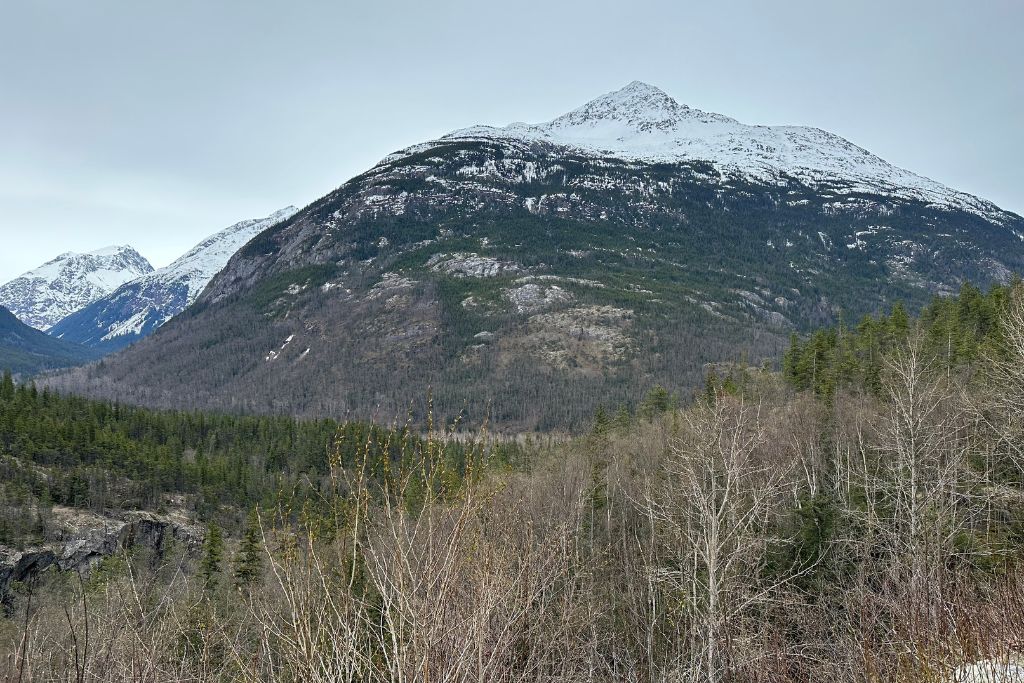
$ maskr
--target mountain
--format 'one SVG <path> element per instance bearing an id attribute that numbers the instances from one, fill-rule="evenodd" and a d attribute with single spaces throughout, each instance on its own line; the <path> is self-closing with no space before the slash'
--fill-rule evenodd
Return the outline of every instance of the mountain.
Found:
<path id="1" fill-rule="evenodd" d="M 286 207 L 266 217 L 239 222 L 205 239 L 169 265 L 136 278 L 59 321 L 48 332 L 54 336 L 108 352 L 122 348 L 151 333 L 194 302 L 208 283 L 224 266 L 234 253 L 257 234 L 297 212 L 296 207 Z"/>
<path id="2" fill-rule="evenodd" d="M 437 414 L 449 417 L 465 407 L 476 421 L 485 408 L 502 428 L 559 428 L 586 424 L 596 407 L 635 401 L 655 384 L 686 392 L 701 381 L 708 363 L 776 358 L 789 333 L 882 309 L 899 300 L 914 308 L 969 281 L 982 285 L 1005 281 L 1024 268 L 1024 219 L 989 202 L 896 167 L 831 133 L 812 128 L 751 126 L 678 103 L 654 86 L 634 83 L 545 124 L 469 128 L 398 152 L 247 243 L 212 281 L 194 306 L 150 337 L 96 368 L 73 371 L 59 379 L 61 387 L 152 404 L 402 419 L 408 409 L 420 416 L 428 391 Z"/>
<path id="3" fill-rule="evenodd" d="M 32 374 L 42 370 L 65 367 L 86 362 L 96 357 L 95 352 L 79 345 L 53 338 L 46 334 L 23 323 L 7 309 L 0 305 L 0 370 L 10 370 L 16 374 Z"/>
<path id="4" fill-rule="evenodd" d="M 116 246 L 82 254 L 67 252 L 3 285 L 0 289 L 0 302 L 26 324 L 41 330 L 47 330 L 61 319 L 116 289 L 120 285 L 152 270 L 150 263 L 130 246 Z"/>

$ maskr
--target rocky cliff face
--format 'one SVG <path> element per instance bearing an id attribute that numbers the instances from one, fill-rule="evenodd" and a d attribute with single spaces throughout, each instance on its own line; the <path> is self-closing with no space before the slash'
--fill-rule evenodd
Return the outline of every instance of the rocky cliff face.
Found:
<path id="1" fill-rule="evenodd" d="M 109 518 L 67 508 L 54 508 L 54 516 L 61 530 L 56 537 L 40 545 L 19 550 L 0 545 L 0 602 L 5 602 L 12 583 L 30 581 L 47 571 L 74 571 L 85 574 L 105 558 L 122 551 L 134 548 L 145 548 L 161 554 L 172 542 L 181 544 L 188 550 L 196 551 L 201 547 L 203 536 L 201 528 L 185 520 L 142 511 L 129 511 Z"/>

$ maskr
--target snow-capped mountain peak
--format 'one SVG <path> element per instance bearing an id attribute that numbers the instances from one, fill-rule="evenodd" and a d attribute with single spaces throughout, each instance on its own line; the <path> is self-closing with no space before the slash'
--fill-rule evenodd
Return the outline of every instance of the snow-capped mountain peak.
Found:
<path id="1" fill-rule="evenodd" d="M 635 81 L 618 90 L 599 97 L 551 121 L 537 124 L 514 123 L 504 127 L 477 126 L 459 130 L 443 137 L 440 142 L 474 140 L 551 144 L 564 147 L 584 155 L 610 157 L 649 163 L 709 162 L 722 177 L 776 185 L 785 178 L 797 179 L 813 189 L 827 187 L 840 194 L 864 192 L 918 200 L 950 209 L 965 210 L 1000 223 L 1003 213 L 994 204 L 893 165 L 837 135 L 813 127 L 749 125 L 723 115 L 683 105 L 655 86 Z M 431 147 L 432 142 L 414 147 L 387 158 L 384 162 Z"/>
<path id="2" fill-rule="evenodd" d="M 207 284 L 225 265 L 237 250 L 262 231 L 296 213 L 298 208 L 289 206 L 263 218 L 241 221 L 208 237 L 170 264 L 128 282 L 57 323 L 50 331 L 51 335 L 90 346 L 111 350 L 126 345 L 155 330 L 196 300 Z"/>
<path id="3" fill-rule="evenodd" d="M 151 264 L 129 245 L 107 247 L 86 253 L 66 252 L 0 287 L 0 302 L 25 323 L 45 331 L 61 319 L 116 289 L 121 285 L 139 276 L 153 271 Z"/>

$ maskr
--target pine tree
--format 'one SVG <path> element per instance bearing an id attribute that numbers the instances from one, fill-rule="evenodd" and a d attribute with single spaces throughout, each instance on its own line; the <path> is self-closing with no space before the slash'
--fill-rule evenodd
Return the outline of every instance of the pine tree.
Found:
<path id="1" fill-rule="evenodd" d="M 599 405 L 594 417 L 593 432 L 596 435 L 602 435 L 606 433 L 611 426 L 612 422 L 611 418 L 608 414 L 603 405 Z"/>
<path id="2" fill-rule="evenodd" d="M 263 567 L 263 551 L 259 521 L 257 514 L 254 509 L 248 517 L 247 526 L 241 541 L 239 552 L 235 560 L 235 568 L 234 572 L 235 584 L 239 589 L 246 590 L 260 579 Z"/>
<path id="3" fill-rule="evenodd" d="M 210 523 L 207 528 L 206 537 L 204 543 L 203 556 L 200 567 L 201 574 L 204 580 L 204 587 L 208 590 L 213 590 L 216 586 L 220 577 L 223 554 L 223 537 L 221 529 L 215 523 Z"/>
<path id="4" fill-rule="evenodd" d="M 672 407 L 672 398 L 667 389 L 660 385 L 656 385 L 647 394 L 641 403 L 640 413 L 646 420 L 651 420 L 656 416 L 666 412 Z"/>
<path id="5" fill-rule="evenodd" d="M 905 341 L 909 335 L 910 325 L 909 316 L 901 303 L 896 303 L 893 307 L 888 322 L 888 327 L 889 333 L 893 342 L 897 343 Z"/>
<path id="6" fill-rule="evenodd" d="M 7 401 L 12 400 L 15 396 L 15 389 L 12 376 L 10 370 L 5 370 L 3 374 L 2 382 L 0 382 L 0 399 Z"/>
<path id="7" fill-rule="evenodd" d="M 799 386 L 799 371 L 798 367 L 802 353 L 802 349 L 799 338 L 794 331 L 790 336 L 789 347 L 784 353 L 782 365 L 784 377 L 793 384 Z"/>
<path id="8" fill-rule="evenodd" d="M 614 420 L 616 429 L 623 431 L 628 430 L 632 424 L 632 417 L 629 408 L 624 404 L 620 404 L 616 414 L 615 420 Z"/>
<path id="9" fill-rule="evenodd" d="M 717 374 L 712 367 L 705 376 L 704 398 L 708 405 L 714 405 L 717 401 L 718 395 L 720 388 Z"/>

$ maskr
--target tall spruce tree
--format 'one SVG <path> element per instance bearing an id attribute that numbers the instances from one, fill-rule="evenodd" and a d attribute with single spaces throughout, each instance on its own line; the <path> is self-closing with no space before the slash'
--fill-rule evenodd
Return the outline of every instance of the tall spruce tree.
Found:
<path id="1" fill-rule="evenodd" d="M 12 400 L 15 395 L 15 389 L 12 376 L 10 370 L 5 370 L 3 374 L 2 382 L 0 382 L 0 399 L 7 401 Z"/>
<path id="2" fill-rule="evenodd" d="M 255 510 L 249 514 L 245 531 L 242 537 L 239 552 L 235 559 L 234 577 L 236 587 L 242 590 L 247 590 L 261 578 L 263 566 L 263 548 L 259 520 Z"/>
<path id="3" fill-rule="evenodd" d="M 219 581 L 222 565 L 224 547 L 222 531 L 218 525 L 210 522 L 207 529 L 200 569 L 204 582 L 204 587 L 208 590 L 215 589 Z"/>

